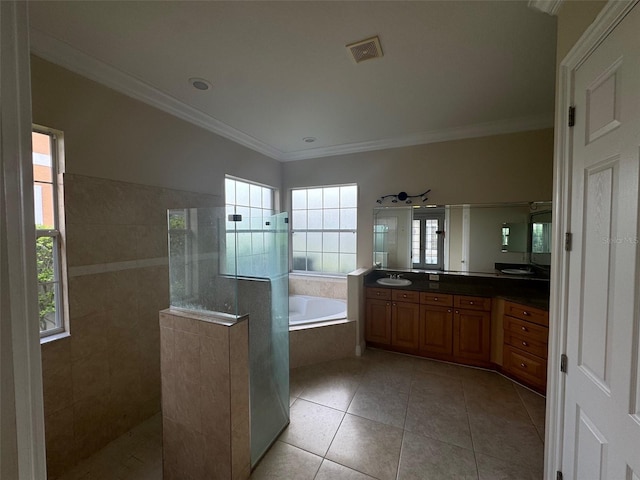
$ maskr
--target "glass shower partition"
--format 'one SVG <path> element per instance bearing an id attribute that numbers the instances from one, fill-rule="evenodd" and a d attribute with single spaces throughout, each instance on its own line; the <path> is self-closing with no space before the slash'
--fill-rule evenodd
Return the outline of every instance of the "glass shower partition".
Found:
<path id="1" fill-rule="evenodd" d="M 288 247 L 288 214 L 282 213 L 274 216 L 251 220 L 254 234 L 258 223 L 262 223 L 263 237 L 257 240 L 258 246 L 264 245 L 263 253 L 255 253 L 251 266 L 254 275 L 268 279 L 270 287 L 270 321 L 257 323 L 251 321 L 251 311 L 249 327 L 251 394 L 251 462 L 254 467 L 280 433 L 289 424 L 289 337 L 288 264 L 289 260 Z M 241 275 L 243 267 L 250 264 L 240 258 L 239 267 Z M 252 240 L 256 241 L 255 235 Z"/>
<path id="2" fill-rule="evenodd" d="M 251 445 L 251 466 L 255 465 L 289 422 L 288 246 L 288 215 L 283 213 L 267 217 L 248 217 L 226 212 L 224 208 L 169 209 L 168 213 L 169 235 L 170 297 L 172 308 L 213 313 L 236 319 L 249 314 L 249 338 Z"/>

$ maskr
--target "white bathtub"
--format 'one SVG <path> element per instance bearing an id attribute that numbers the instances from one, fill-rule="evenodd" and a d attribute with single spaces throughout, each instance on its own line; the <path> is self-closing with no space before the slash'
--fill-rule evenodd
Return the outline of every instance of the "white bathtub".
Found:
<path id="1" fill-rule="evenodd" d="M 346 301 L 337 299 L 326 298 L 302 295 L 291 295 L 289 298 L 289 326 L 295 326 L 344 319 L 347 317 L 347 308 Z"/>

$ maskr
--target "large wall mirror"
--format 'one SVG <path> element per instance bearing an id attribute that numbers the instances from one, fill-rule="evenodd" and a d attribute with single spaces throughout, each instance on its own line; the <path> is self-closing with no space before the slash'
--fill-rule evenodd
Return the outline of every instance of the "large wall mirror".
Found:
<path id="1" fill-rule="evenodd" d="M 381 268 L 435 270 L 493 273 L 497 263 L 550 266 L 551 214 L 551 202 L 535 202 L 482 205 L 468 205 L 381 207 L 374 209 L 373 264 Z"/>

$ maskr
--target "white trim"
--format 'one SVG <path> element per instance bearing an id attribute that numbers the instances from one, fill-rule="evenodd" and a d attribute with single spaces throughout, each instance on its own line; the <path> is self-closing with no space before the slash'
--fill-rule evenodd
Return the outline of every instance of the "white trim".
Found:
<path id="1" fill-rule="evenodd" d="M 534 130 L 553 127 L 553 114 L 545 114 L 497 121 L 412 134 L 403 136 L 310 149 L 284 152 L 197 109 L 137 78 L 89 55 L 68 44 L 32 27 L 31 32 L 31 51 L 36 55 L 133 98 L 141 101 L 191 123 L 279 161 L 290 161 L 394 148 L 462 139 Z"/>
<path id="2" fill-rule="evenodd" d="M 549 128 L 553 127 L 553 115 L 544 114 L 527 117 L 523 117 L 439 130 L 425 132 L 404 136 L 311 149 L 284 153 L 280 159 L 282 162 L 371 151 L 441 142 L 462 139 L 496 135 Z"/>
<path id="3" fill-rule="evenodd" d="M 141 80 L 108 64 L 96 59 L 66 43 L 31 27 L 31 51 L 36 55 L 113 89 L 128 96 L 153 106 L 168 113 L 265 155 L 274 159 L 279 159 L 282 155 L 281 151 L 245 133 L 226 124 L 195 108 L 188 105 Z"/>
<path id="4" fill-rule="evenodd" d="M 555 140 L 554 153 L 553 236 L 550 307 L 550 324 L 546 420 L 545 457 L 544 479 L 552 479 L 556 477 L 556 472 L 561 470 L 563 454 L 563 440 L 565 377 L 560 371 L 560 355 L 566 351 L 566 343 L 568 288 L 568 266 L 569 256 L 564 249 L 564 233 L 570 231 L 571 193 L 571 157 L 572 153 L 571 132 L 567 123 L 568 110 L 573 101 L 573 86 L 574 72 L 617 25 L 639 0 L 628 1 L 610 0 L 559 65 L 557 89 Z"/>
<path id="5" fill-rule="evenodd" d="M 531 8 L 553 16 L 557 15 L 558 12 L 561 6 L 564 2 L 564 0 L 529 0 L 528 5 Z"/>
<path id="6" fill-rule="evenodd" d="M 36 261 L 33 249 L 35 243 L 33 177 L 31 133 L 30 65 L 28 31 L 28 3 L 17 0 L 0 1 L 0 93 L 1 127 L 0 142 L 0 208 L 3 214 L 0 220 L 0 298 L 0 350 L 2 366 L 0 370 L 0 470 L 0 477 L 21 480 L 45 480 L 46 474 L 42 374 L 38 316 Z"/>

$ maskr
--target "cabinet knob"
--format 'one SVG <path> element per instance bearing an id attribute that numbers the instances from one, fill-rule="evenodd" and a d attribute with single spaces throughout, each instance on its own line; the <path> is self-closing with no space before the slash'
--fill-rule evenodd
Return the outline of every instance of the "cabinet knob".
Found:
<path id="1" fill-rule="evenodd" d="M 450 313 L 451 313 L 451 309 L 448 309 L 447 312 Z"/>
<path id="2" fill-rule="evenodd" d="M 528 344 L 525 340 L 524 342 L 523 340 L 522 345 L 526 347 L 527 345 L 528 347 Z"/>
<path id="3" fill-rule="evenodd" d="M 530 313 L 526 311 L 523 311 L 523 315 L 526 316 L 530 316 Z"/>
<path id="4" fill-rule="evenodd" d="M 376 292 L 376 295 L 379 296 L 381 295 L 381 292 Z"/>
<path id="5" fill-rule="evenodd" d="M 438 297 L 434 297 L 434 301 L 438 301 Z"/>
<path id="6" fill-rule="evenodd" d="M 475 303 L 472 301 L 467 302 L 470 304 L 468 305 L 472 305 Z"/>
<path id="7" fill-rule="evenodd" d="M 388 306 L 391 304 L 388 302 L 385 304 Z"/>
<path id="8" fill-rule="evenodd" d="M 454 312 L 457 314 L 459 314 L 459 311 L 457 310 Z"/>
<path id="9" fill-rule="evenodd" d="M 523 326 L 521 328 L 522 331 L 528 331 L 527 327 Z"/>
<path id="10" fill-rule="evenodd" d="M 520 365 L 522 368 L 526 368 L 526 364 L 525 363 L 521 363 Z"/>
<path id="11" fill-rule="evenodd" d="M 392 304 L 393 306 L 397 306 L 397 304 L 395 303 Z"/>
<path id="12" fill-rule="evenodd" d="M 407 295 L 405 294 L 403 294 L 403 298 L 407 298 Z"/>

